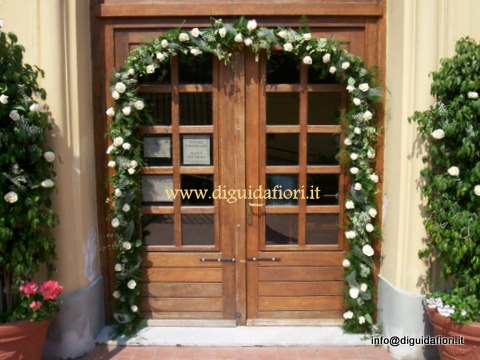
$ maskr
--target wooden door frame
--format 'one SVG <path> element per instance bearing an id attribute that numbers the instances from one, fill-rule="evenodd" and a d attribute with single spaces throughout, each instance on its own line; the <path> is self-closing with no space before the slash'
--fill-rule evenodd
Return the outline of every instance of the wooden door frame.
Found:
<path id="1" fill-rule="evenodd" d="M 310 26 L 329 28 L 347 26 L 354 26 L 365 29 L 365 44 L 375 44 L 375 46 L 365 46 L 367 51 L 363 59 L 368 66 L 377 65 L 384 70 L 386 62 L 386 0 L 367 0 L 357 3 L 340 4 L 338 0 L 322 1 L 316 4 L 309 0 L 294 0 L 277 5 L 269 4 L 263 1 L 245 4 L 238 0 L 226 4 L 221 0 L 210 0 L 207 4 L 186 6 L 182 3 L 170 4 L 135 4 L 135 1 L 117 3 L 113 0 L 90 0 L 92 64 L 92 83 L 94 123 L 95 165 L 97 184 L 97 216 L 101 272 L 104 282 L 106 322 L 112 321 L 111 302 L 110 296 L 114 279 L 112 271 L 113 267 L 112 250 L 107 237 L 109 227 L 107 222 L 108 206 L 105 201 L 108 195 L 106 180 L 112 170 L 106 166 L 107 160 L 104 134 L 106 129 L 105 109 L 112 105 L 109 89 L 109 82 L 113 75 L 115 47 L 113 38 L 119 31 L 142 30 L 177 27 L 206 26 L 211 25 L 211 17 L 222 17 L 227 21 L 233 16 L 237 17 L 243 15 L 256 18 L 259 23 L 266 26 L 275 26 L 279 23 L 289 26 L 298 26 L 301 15 L 308 14 Z M 238 202 L 235 238 L 235 249 L 238 256 L 236 281 L 239 288 L 246 289 L 245 265 L 245 241 L 246 231 L 244 202 Z M 383 180 L 384 139 L 383 134 L 378 138 L 376 172 Z M 239 130 L 237 134 L 244 144 L 245 139 L 246 121 L 245 112 L 239 112 L 235 117 Z M 383 184 L 380 182 L 377 196 L 379 225 L 381 228 Z M 245 173 L 245 153 L 238 157 L 237 171 Z M 237 309 L 246 309 L 245 296 L 239 295 L 236 300 Z M 383 128 L 384 118 L 384 107 L 378 107 L 379 126 Z M 245 312 L 241 311 L 237 317 L 240 324 L 246 324 Z M 238 177 L 235 184 L 240 188 L 245 187 L 245 178 Z M 235 84 L 241 85 L 243 80 L 240 75 L 235 75 Z M 377 253 L 381 253 L 381 242 L 377 241 L 374 246 Z M 379 272 L 379 263 L 377 263 L 375 275 L 376 279 Z M 385 74 L 381 81 L 385 85 Z"/>

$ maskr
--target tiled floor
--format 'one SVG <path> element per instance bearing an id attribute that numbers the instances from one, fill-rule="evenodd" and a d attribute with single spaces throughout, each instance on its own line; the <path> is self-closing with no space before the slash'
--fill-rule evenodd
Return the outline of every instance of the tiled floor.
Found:
<path id="1" fill-rule="evenodd" d="M 107 359 L 124 360 L 148 360 L 152 359 L 171 360 L 225 360 L 229 359 L 236 360 L 251 360 L 255 359 L 266 360 L 311 360 L 315 359 L 330 360 L 330 359 L 361 360 L 376 359 L 374 360 L 393 359 L 389 354 L 386 349 L 378 347 L 363 346 L 357 347 L 239 347 L 235 348 L 231 347 L 227 348 L 191 347 L 146 347 L 124 346 L 113 347 L 111 346 L 97 346 L 92 352 L 82 358 L 82 360 L 103 360 Z"/>

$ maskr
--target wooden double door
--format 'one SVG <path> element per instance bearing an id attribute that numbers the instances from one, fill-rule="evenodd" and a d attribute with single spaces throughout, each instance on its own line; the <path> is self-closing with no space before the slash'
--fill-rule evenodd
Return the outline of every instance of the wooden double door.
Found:
<path id="1" fill-rule="evenodd" d="M 349 185 L 345 183 L 341 161 L 337 156 L 343 145 L 341 115 L 346 109 L 346 91 L 332 79 L 321 79 L 306 66 L 297 64 L 287 53 L 274 53 L 270 59 L 263 57 L 258 61 L 246 50 L 235 55 L 232 66 L 225 66 L 209 55 L 186 58 L 172 58 L 168 69 L 143 79 L 139 88 L 154 119 L 154 125 L 143 128 L 144 154 L 147 165 L 143 172 L 142 193 L 144 247 L 141 313 L 152 323 L 227 325 L 332 324 L 341 322 L 344 290 L 342 261 L 344 257 L 343 204 Z M 376 63 L 376 50 L 366 52 L 366 38 L 378 33 L 359 21 L 356 25 L 313 29 L 314 36 L 330 37 L 334 34 L 355 54 L 367 57 L 367 62 Z M 110 27 L 106 33 L 114 38 L 114 66 L 120 66 L 128 53 L 141 42 L 162 33 L 156 30 Z M 181 188 L 184 192 L 168 197 Z"/>

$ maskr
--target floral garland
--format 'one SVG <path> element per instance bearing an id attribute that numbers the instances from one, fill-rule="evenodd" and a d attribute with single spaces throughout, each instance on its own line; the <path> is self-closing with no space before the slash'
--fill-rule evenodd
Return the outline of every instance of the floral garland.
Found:
<path id="1" fill-rule="evenodd" d="M 257 60 L 263 50 L 269 57 L 271 49 L 279 48 L 294 55 L 298 61 L 313 68 L 320 74 L 320 78 L 335 77 L 338 83 L 345 84 L 351 103 L 350 110 L 345 116 L 348 120 L 345 129 L 346 135 L 341 156 L 349 165 L 348 175 L 352 181 L 351 191 L 345 204 L 347 221 L 345 236 L 349 241 L 350 250 L 344 262 L 346 287 L 345 295 L 344 330 L 351 332 L 368 332 L 374 329 L 373 316 L 375 309 L 374 267 L 372 242 L 379 237 L 379 230 L 375 224 L 378 175 L 374 172 L 375 144 L 380 131 L 375 124 L 375 104 L 381 99 L 381 91 L 374 87 L 375 73 L 366 68 L 362 60 L 342 49 L 343 44 L 333 39 L 314 38 L 306 27 L 297 31 L 290 28 L 279 27 L 275 29 L 259 27 L 256 21 L 241 18 L 231 25 L 217 19 L 210 28 L 185 30 L 175 29 L 167 32 L 131 52 L 122 68 L 115 74 L 111 87 L 111 94 L 115 104 L 105 112 L 112 120 L 106 135 L 113 141 L 106 151 L 111 157 L 108 166 L 116 170 L 109 180 L 112 187 L 111 202 L 111 224 L 114 229 L 115 246 L 117 253 L 115 268 L 117 279 L 113 295 L 116 300 L 114 317 L 118 325 L 118 334 L 132 334 L 138 329 L 140 322 L 139 309 L 137 305 L 140 294 L 138 283 L 141 278 L 141 240 L 135 227 L 141 216 L 139 201 L 142 168 L 144 164 L 142 157 L 142 141 L 136 130 L 150 122 L 150 116 L 143 100 L 137 90 L 138 79 L 148 76 L 169 66 L 169 57 L 180 55 L 198 56 L 204 53 L 212 54 L 226 64 L 230 63 L 234 53 L 246 47 L 255 54 Z"/>

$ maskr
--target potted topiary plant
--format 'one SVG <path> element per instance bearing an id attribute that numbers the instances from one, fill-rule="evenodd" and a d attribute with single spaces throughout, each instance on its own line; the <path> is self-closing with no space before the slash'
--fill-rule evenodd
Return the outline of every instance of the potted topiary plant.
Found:
<path id="1" fill-rule="evenodd" d="M 0 32 L 0 232 L 0 359 L 40 359 L 48 323 L 58 310 L 56 299 L 63 288 L 56 281 L 48 280 L 39 285 L 33 281 L 33 276 L 44 267 L 49 276 L 54 272 L 55 248 L 55 240 L 52 232 L 57 223 L 57 218 L 51 207 L 50 196 L 55 185 L 53 163 L 55 155 L 46 143 L 46 132 L 52 129 L 48 108 L 38 102 L 44 100 L 46 96 L 45 90 L 38 85 L 38 77 L 44 75 L 40 69 L 23 63 L 24 48 L 16 43 L 16 35 Z"/>
<path id="2" fill-rule="evenodd" d="M 441 266 L 441 275 L 452 285 L 448 288 L 429 295 L 426 302 L 428 313 L 437 335 L 450 336 L 464 336 L 465 346 L 446 345 L 438 346 L 442 359 L 480 359 L 480 147 L 480 46 L 471 38 L 463 38 L 456 43 L 456 53 L 453 57 L 442 60 L 440 69 L 433 73 L 431 93 L 438 100 L 429 110 L 415 113 L 410 120 L 416 122 L 422 138 L 426 143 L 426 155 L 423 159 L 426 165 L 421 173 L 424 180 L 422 191 L 426 199 L 427 216 L 424 222 L 428 236 L 427 247 L 418 254 L 422 259 L 435 259 Z"/>

